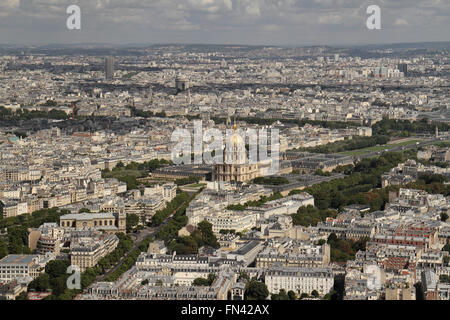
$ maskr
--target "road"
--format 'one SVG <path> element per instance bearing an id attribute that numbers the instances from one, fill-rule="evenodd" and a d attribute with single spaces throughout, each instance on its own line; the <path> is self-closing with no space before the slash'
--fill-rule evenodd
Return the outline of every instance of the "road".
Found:
<path id="1" fill-rule="evenodd" d="M 129 234 L 132 239 L 134 243 L 133 247 L 111 268 L 107 270 L 104 274 L 97 276 L 95 282 L 103 281 L 120 267 L 122 263 L 130 254 L 132 252 L 139 247 L 142 242 L 147 238 L 151 236 L 155 236 L 170 220 L 172 220 L 174 215 L 178 209 L 182 207 L 185 204 L 183 203 L 173 211 L 161 225 L 157 227 L 148 227 L 136 233 Z"/>

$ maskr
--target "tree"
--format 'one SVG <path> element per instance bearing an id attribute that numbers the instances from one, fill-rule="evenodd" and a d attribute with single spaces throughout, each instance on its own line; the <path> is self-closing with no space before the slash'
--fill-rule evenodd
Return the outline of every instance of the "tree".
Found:
<path id="1" fill-rule="evenodd" d="M 90 209 L 86 208 L 81 208 L 78 213 L 91 213 Z"/>
<path id="2" fill-rule="evenodd" d="M 449 266 L 450 256 L 444 256 L 444 265 Z"/>
<path id="3" fill-rule="evenodd" d="M 441 215 L 441 220 L 442 222 L 446 222 L 447 221 L 449 217 L 447 213 L 446 212 L 442 212 Z"/>
<path id="4" fill-rule="evenodd" d="M 209 284 L 208 280 L 204 278 L 195 278 L 193 282 L 193 286 L 208 286 Z"/>
<path id="5" fill-rule="evenodd" d="M 124 163 L 121 161 L 120 161 L 116 164 L 116 168 L 124 168 Z"/>
<path id="6" fill-rule="evenodd" d="M 446 283 L 450 283 L 450 276 L 443 274 L 444 275 L 440 275 L 439 280 L 441 282 Z"/>
<path id="7" fill-rule="evenodd" d="M 76 294 L 76 292 L 77 291 L 73 290 L 66 289 L 63 293 L 58 296 L 58 300 L 73 300 Z"/>
<path id="8" fill-rule="evenodd" d="M 62 275 L 55 278 L 51 278 L 50 280 L 50 284 L 52 291 L 52 295 L 57 296 L 64 294 L 66 289 L 67 289 L 67 281 L 68 275 Z"/>
<path id="9" fill-rule="evenodd" d="M 208 276 L 207 280 L 208 280 L 209 285 L 213 285 L 212 284 L 216 278 L 216 275 L 212 273 L 211 272 Z"/>
<path id="10" fill-rule="evenodd" d="M 247 281 L 246 282 L 250 281 L 250 277 L 249 274 L 244 271 L 240 271 L 238 278 L 237 282 L 238 280 L 238 282 L 243 279 Z"/>
<path id="11" fill-rule="evenodd" d="M 289 290 L 288 293 L 289 300 L 296 300 L 297 298 L 295 292 L 291 290 Z"/>
<path id="12" fill-rule="evenodd" d="M 266 300 L 269 294 L 269 292 L 265 283 L 264 282 L 260 282 L 256 280 L 252 280 L 249 285 L 247 290 L 246 291 L 246 299 L 249 300 Z"/>
<path id="13" fill-rule="evenodd" d="M 309 297 L 310 296 L 306 293 L 303 293 L 301 294 L 299 299 L 301 300 Z"/>
<path id="14" fill-rule="evenodd" d="M 50 278 L 56 278 L 63 275 L 66 275 L 67 268 L 68 268 L 70 264 L 69 261 L 63 260 L 51 260 L 46 264 L 45 269 L 45 273 L 49 275 Z"/>
<path id="15" fill-rule="evenodd" d="M 207 279 L 203 278 L 198 278 L 194 279 L 193 285 L 196 286 L 211 286 L 214 281 L 216 277 L 213 273 L 210 273 Z"/>
<path id="16" fill-rule="evenodd" d="M 38 291 L 48 291 L 46 290 L 50 289 L 50 278 L 48 274 L 44 273 L 42 274 L 32 281 L 30 283 L 28 287 L 30 289 Z"/>
<path id="17" fill-rule="evenodd" d="M 215 235 L 212 230 L 212 224 L 205 220 L 204 220 L 197 225 L 197 230 L 194 231 L 192 235 L 193 235 L 198 245 L 198 247 L 201 247 L 206 245 L 210 246 L 214 248 L 218 248 L 219 244 Z"/>
<path id="18" fill-rule="evenodd" d="M 126 228 L 128 233 L 131 232 L 134 227 L 138 225 L 139 221 L 139 217 L 135 214 L 128 214 L 126 218 Z"/>
<path id="19" fill-rule="evenodd" d="M 327 243 L 330 244 L 335 243 L 338 239 L 335 233 L 331 233 L 328 238 Z"/>
<path id="20" fill-rule="evenodd" d="M 284 289 L 281 289 L 278 294 L 272 294 L 271 296 L 271 300 L 289 300 L 289 296 L 288 295 Z"/>
<path id="21" fill-rule="evenodd" d="M 319 296 L 319 294 L 317 290 L 313 290 L 311 293 L 312 296 L 316 298 L 320 297 Z"/>
<path id="22" fill-rule="evenodd" d="M 17 296 L 15 300 L 28 300 L 28 296 L 26 291 L 25 291 L 23 292 L 22 292 Z"/>
<path id="23" fill-rule="evenodd" d="M 0 259 L 1 259 L 7 255 L 8 255 L 8 250 L 7 246 L 4 242 L 4 241 L 0 239 Z"/>

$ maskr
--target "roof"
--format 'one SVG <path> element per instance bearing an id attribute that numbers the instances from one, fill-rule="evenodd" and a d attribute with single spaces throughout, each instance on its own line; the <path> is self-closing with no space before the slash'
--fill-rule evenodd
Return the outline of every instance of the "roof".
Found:
<path id="1" fill-rule="evenodd" d="M 0 260 L 0 264 L 29 264 L 38 256 L 36 255 L 22 255 L 13 254 L 6 256 Z"/>
<path id="2" fill-rule="evenodd" d="M 111 213 L 79 213 L 77 214 L 70 214 L 64 215 L 59 218 L 62 220 L 68 220 L 66 219 L 73 220 L 83 220 L 102 219 L 115 219 L 115 216 Z"/>

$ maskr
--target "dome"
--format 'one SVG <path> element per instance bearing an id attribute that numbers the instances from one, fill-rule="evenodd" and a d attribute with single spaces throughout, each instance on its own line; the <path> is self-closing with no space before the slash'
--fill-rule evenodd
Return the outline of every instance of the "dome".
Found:
<path id="1" fill-rule="evenodd" d="M 235 122 L 233 126 L 234 133 L 230 136 L 227 139 L 227 144 L 228 146 L 232 145 L 234 147 L 240 147 L 238 146 L 245 144 L 242 142 L 244 142 L 241 135 L 238 132 L 238 130 L 236 122 Z"/>
<path id="2" fill-rule="evenodd" d="M 238 147 L 243 144 L 243 140 L 240 134 L 238 134 L 235 130 L 235 133 L 229 136 L 227 140 L 228 140 L 227 143 L 229 145 L 233 145 L 233 147 Z"/>
<path id="3" fill-rule="evenodd" d="M 240 134 L 238 133 L 236 123 L 233 127 L 234 133 L 226 138 L 225 155 L 226 163 L 242 164 L 246 162 L 245 161 L 247 154 L 246 152 L 244 140 Z"/>

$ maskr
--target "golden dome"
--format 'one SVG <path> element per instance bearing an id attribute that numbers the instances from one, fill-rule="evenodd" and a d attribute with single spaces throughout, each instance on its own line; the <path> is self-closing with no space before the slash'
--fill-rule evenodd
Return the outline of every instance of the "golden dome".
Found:
<path id="1" fill-rule="evenodd" d="M 233 147 L 237 147 L 243 144 L 243 140 L 241 136 L 241 135 L 236 132 L 234 134 L 229 136 L 227 140 Z"/>
<path id="2" fill-rule="evenodd" d="M 237 132 L 238 128 L 236 122 L 236 120 L 234 120 L 234 124 L 233 127 L 234 133 L 233 135 L 229 137 L 229 141 L 232 142 L 234 147 L 238 146 L 242 144 L 243 144 L 243 140 L 240 134 Z"/>
<path id="3" fill-rule="evenodd" d="M 233 137 L 233 141 L 235 145 L 239 145 L 242 144 L 243 140 L 241 136 L 242 135 L 236 134 L 234 134 Z"/>

